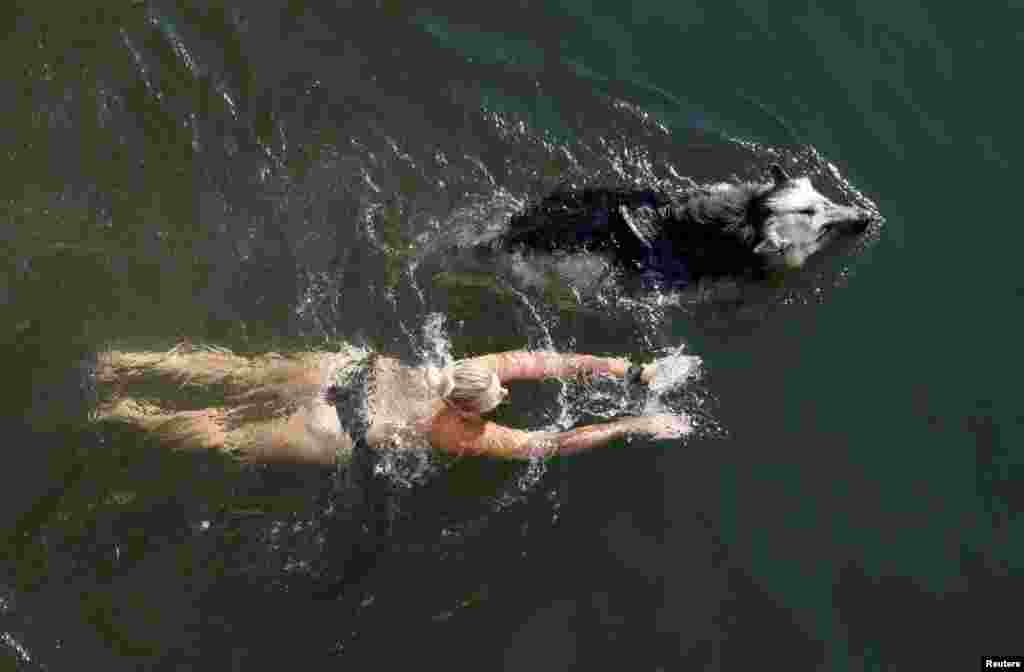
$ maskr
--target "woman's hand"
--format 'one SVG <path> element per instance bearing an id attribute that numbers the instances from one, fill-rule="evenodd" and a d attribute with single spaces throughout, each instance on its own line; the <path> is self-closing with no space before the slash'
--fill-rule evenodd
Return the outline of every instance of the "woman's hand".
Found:
<path id="1" fill-rule="evenodd" d="M 685 415 L 660 414 L 640 417 L 642 430 L 649 434 L 651 438 L 659 440 L 677 438 L 687 435 L 692 431 L 692 426 L 689 420 Z"/>

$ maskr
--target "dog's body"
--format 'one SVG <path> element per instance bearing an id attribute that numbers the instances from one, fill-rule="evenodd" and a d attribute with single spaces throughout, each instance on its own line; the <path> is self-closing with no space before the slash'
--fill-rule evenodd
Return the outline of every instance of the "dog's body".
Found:
<path id="1" fill-rule="evenodd" d="M 764 284 L 784 271 L 801 268 L 811 256 L 859 237 L 878 216 L 867 209 L 836 204 L 815 190 L 807 177 L 792 178 L 776 165 L 771 170 L 772 180 L 760 183 L 723 184 L 694 189 L 679 196 L 648 189 L 562 189 L 512 217 L 505 233 L 476 246 L 471 254 L 494 270 L 506 271 L 515 284 L 526 287 L 548 287 L 553 275 L 568 283 L 577 293 L 589 294 L 608 283 L 672 290 L 703 287 L 715 282 Z"/>

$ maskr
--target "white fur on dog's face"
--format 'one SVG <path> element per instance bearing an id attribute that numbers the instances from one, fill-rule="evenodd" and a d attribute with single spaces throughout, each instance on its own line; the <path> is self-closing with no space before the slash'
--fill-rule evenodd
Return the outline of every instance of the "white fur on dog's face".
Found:
<path id="1" fill-rule="evenodd" d="M 809 257 L 840 237 L 859 233 L 870 216 L 868 212 L 853 206 L 840 206 L 818 192 L 807 177 L 787 180 L 776 188 L 765 201 L 765 206 L 770 213 L 763 229 L 764 240 L 756 246 L 754 252 L 763 256 L 769 266 L 794 269 L 802 267 Z"/>
<path id="2" fill-rule="evenodd" d="M 778 212 L 792 212 L 815 207 L 819 202 L 832 203 L 816 190 L 806 176 L 789 180 L 782 185 L 777 185 L 775 190 L 767 201 L 769 209 Z"/>

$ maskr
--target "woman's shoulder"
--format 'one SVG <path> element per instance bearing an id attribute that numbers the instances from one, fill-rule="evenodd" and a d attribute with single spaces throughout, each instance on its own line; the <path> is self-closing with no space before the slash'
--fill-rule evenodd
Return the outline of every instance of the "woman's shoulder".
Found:
<path id="1" fill-rule="evenodd" d="M 444 453 L 462 455 L 485 455 L 493 457 L 518 459 L 525 455 L 524 449 L 532 436 L 531 432 L 504 426 L 479 416 L 463 414 L 453 409 L 447 408 L 434 416 L 429 432 L 432 447 Z"/>

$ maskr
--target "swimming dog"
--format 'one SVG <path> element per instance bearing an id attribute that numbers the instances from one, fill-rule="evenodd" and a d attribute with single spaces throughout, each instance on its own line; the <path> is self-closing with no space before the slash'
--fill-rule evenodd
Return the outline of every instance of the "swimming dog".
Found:
<path id="1" fill-rule="evenodd" d="M 586 251 L 643 278 L 645 284 L 666 288 L 681 288 L 709 280 L 733 278 L 762 281 L 777 273 L 802 268 L 813 255 L 862 234 L 879 215 L 860 206 L 836 204 L 817 191 L 807 177 L 791 178 L 779 165 L 771 166 L 771 182 L 716 185 L 673 196 L 653 190 L 562 189 L 511 218 L 507 233 L 488 243 L 491 250 L 525 254 L 540 252 L 562 256 Z"/>
<path id="2" fill-rule="evenodd" d="M 504 225 L 489 235 L 465 241 L 443 256 L 444 271 L 432 266 L 432 284 L 455 300 L 462 292 L 489 289 L 499 298 L 510 299 L 521 290 L 539 293 L 558 308 L 575 309 L 594 301 L 605 306 L 604 297 L 651 292 L 678 293 L 682 301 L 736 306 L 764 302 L 776 289 L 796 286 L 795 271 L 857 244 L 881 217 L 875 211 L 855 205 L 839 205 L 816 190 L 807 176 L 793 178 L 777 165 L 771 165 L 767 180 L 690 187 L 673 193 L 647 188 L 560 188 L 542 200 L 513 212 Z"/>

